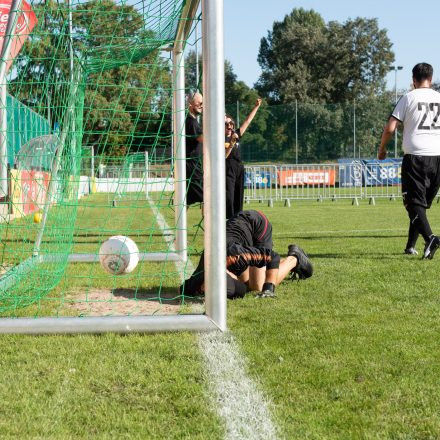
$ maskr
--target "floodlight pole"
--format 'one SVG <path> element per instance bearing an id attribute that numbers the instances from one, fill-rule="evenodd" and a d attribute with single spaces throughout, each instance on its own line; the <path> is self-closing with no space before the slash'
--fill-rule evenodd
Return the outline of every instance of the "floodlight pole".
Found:
<path id="1" fill-rule="evenodd" d="M 239 127 L 240 125 L 240 116 L 239 111 L 240 107 L 240 103 L 237 99 L 236 106 L 236 127 Z"/>
<path id="2" fill-rule="evenodd" d="M 199 61 L 198 42 L 198 31 L 197 33 L 198 28 L 198 24 L 196 21 L 195 28 L 195 46 L 196 70 L 196 79 L 195 77 L 196 83 L 196 91 L 199 92 L 199 75 L 200 77 L 199 70 Z"/>
<path id="3" fill-rule="evenodd" d="M 73 83 L 74 81 L 74 61 L 73 38 L 73 23 L 72 4 L 71 0 L 67 0 L 68 11 L 69 37 L 69 53 L 70 75 L 70 82 Z M 73 134 L 71 144 L 71 149 L 73 158 L 73 162 L 72 171 L 73 175 L 77 177 L 79 181 L 79 175 L 77 176 L 78 172 L 77 165 L 80 160 L 81 154 L 81 149 L 79 149 L 80 155 L 78 159 L 78 149 L 76 132 L 77 128 L 75 119 L 72 119 L 71 124 L 71 130 Z"/>
<path id="4" fill-rule="evenodd" d="M 95 155 L 94 149 L 94 145 L 92 145 L 90 146 L 91 154 L 91 178 L 94 178 L 95 176 L 95 166 L 94 159 L 95 161 L 94 153 Z"/>
<path id="5" fill-rule="evenodd" d="M 0 63 L 0 200 L 5 200 L 8 195 L 8 177 L 7 173 L 8 165 L 7 142 L 7 92 L 6 75 L 7 63 L 13 41 L 22 3 L 22 0 L 12 0 L 6 31 L 4 37 Z"/>
<path id="6" fill-rule="evenodd" d="M 203 83 L 204 99 L 203 132 L 204 202 L 205 228 L 204 244 L 205 250 L 205 284 L 206 312 L 222 331 L 226 330 L 226 220 L 225 173 L 224 131 L 224 110 L 225 106 L 224 91 L 224 52 L 223 29 L 223 0 L 202 0 L 202 16 Z"/>
<path id="7" fill-rule="evenodd" d="M 397 97 L 397 71 L 403 69 L 403 66 L 394 66 L 393 65 L 392 70 L 394 70 L 395 75 L 394 76 L 394 85 L 395 101 L 395 105 L 396 105 L 398 100 Z M 397 158 L 397 140 L 398 142 L 397 135 L 397 131 L 398 133 L 397 126 L 394 133 L 394 148 L 395 152 L 394 157 Z"/>
<path id="8" fill-rule="evenodd" d="M 295 164 L 298 165 L 298 103 L 296 98 L 295 101 Z"/>

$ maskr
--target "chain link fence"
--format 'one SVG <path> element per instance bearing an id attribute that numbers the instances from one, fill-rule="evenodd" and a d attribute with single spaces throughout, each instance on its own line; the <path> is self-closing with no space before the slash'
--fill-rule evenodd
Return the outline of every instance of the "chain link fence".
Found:
<path id="1" fill-rule="evenodd" d="M 247 163 L 289 163 L 298 164 L 334 162 L 341 158 L 357 159 L 376 156 L 383 128 L 394 106 L 395 97 L 385 92 L 382 96 L 365 98 L 350 102 L 335 104 L 293 102 L 283 105 L 268 105 L 263 103 L 240 142 L 242 160 Z M 237 102 L 226 106 L 226 110 L 236 121 L 236 127 L 240 126 L 254 107 Z M 389 148 L 391 157 L 399 157 L 401 153 L 401 145 L 400 132 L 390 143 Z"/>

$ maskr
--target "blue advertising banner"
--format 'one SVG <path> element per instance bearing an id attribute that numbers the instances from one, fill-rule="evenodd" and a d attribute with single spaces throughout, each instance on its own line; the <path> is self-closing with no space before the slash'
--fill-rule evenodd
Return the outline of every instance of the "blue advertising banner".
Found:
<path id="1" fill-rule="evenodd" d="M 269 188 L 271 185 L 271 173 L 267 171 L 259 171 L 258 170 L 251 172 L 245 172 L 245 188 Z"/>
<path id="2" fill-rule="evenodd" d="M 348 159 L 338 159 L 339 169 L 339 187 L 358 187 L 362 186 L 362 178 L 363 170 L 362 161 L 358 160 Z"/>
<path id="3" fill-rule="evenodd" d="M 379 161 L 379 160 L 374 159 L 372 160 L 364 160 L 364 184 L 367 186 L 382 186 L 399 185 L 401 182 L 401 169 L 402 159 L 387 159 Z"/>

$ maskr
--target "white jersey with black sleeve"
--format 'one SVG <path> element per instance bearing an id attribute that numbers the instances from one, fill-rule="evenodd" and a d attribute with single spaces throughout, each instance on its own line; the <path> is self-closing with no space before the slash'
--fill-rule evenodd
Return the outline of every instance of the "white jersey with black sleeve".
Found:
<path id="1" fill-rule="evenodd" d="M 417 88 L 406 94 L 399 100 L 392 113 L 392 116 L 403 123 L 403 140 L 402 145 L 405 154 L 425 156 L 440 156 L 440 93 L 430 88 Z"/>

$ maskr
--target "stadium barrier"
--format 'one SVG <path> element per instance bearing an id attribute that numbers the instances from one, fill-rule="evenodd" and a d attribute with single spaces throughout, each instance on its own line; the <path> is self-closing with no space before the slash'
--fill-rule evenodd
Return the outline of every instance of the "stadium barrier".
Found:
<path id="1" fill-rule="evenodd" d="M 299 200 L 352 199 L 355 203 L 359 199 L 370 199 L 370 203 L 374 203 L 375 198 L 386 198 L 394 199 L 401 196 L 400 180 L 401 170 L 401 159 L 391 159 L 384 161 L 366 159 L 362 160 L 341 159 L 336 164 L 307 164 L 295 165 L 291 164 L 275 165 L 245 166 L 245 201 L 282 201 Z"/>
<path id="2" fill-rule="evenodd" d="M 96 192 L 113 193 L 134 193 L 143 192 L 147 193 L 152 192 L 172 192 L 174 188 L 174 180 L 170 178 L 161 178 L 151 177 L 146 179 L 142 178 L 129 178 L 121 182 L 118 178 L 95 178 L 96 186 Z"/>
<path id="3" fill-rule="evenodd" d="M 11 205 L 12 207 L 9 218 L 17 218 L 31 214 L 40 211 L 44 205 L 46 198 L 50 177 L 50 173 L 42 171 L 11 170 L 10 174 L 11 188 Z M 119 178 L 98 178 L 82 175 L 78 183 L 78 199 L 95 192 L 112 193 L 119 195 L 126 193 L 144 193 L 147 195 L 151 192 L 172 192 L 174 189 L 174 179 L 170 178 L 153 176 L 146 178 L 128 178 L 121 181 Z M 1 216 L 0 222 L 5 220 L 7 213 Z"/>
<path id="4" fill-rule="evenodd" d="M 401 196 L 400 182 L 401 164 L 401 159 L 392 159 L 381 161 L 370 159 L 357 160 L 349 159 L 340 159 L 338 163 L 326 164 L 305 164 L 249 165 L 245 166 L 245 202 L 255 201 L 266 202 L 298 200 L 326 200 L 351 199 L 355 202 L 359 199 L 369 199 L 372 204 L 375 198 L 387 198 L 394 199 Z M 173 192 L 174 179 L 169 177 L 170 173 L 169 168 L 145 170 L 145 166 L 135 164 L 129 168 L 113 165 L 100 168 L 97 177 L 81 176 L 79 192 L 79 197 L 95 192 L 115 193 L 156 192 Z"/>
<path id="5" fill-rule="evenodd" d="M 392 159 L 381 161 L 370 159 L 357 160 L 349 159 L 340 159 L 338 163 L 326 164 L 305 164 L 249 165 L 245 166 L 245 202 L 255 201 L 266 202 L 293 200 L 324 200 L 351 199 L 355 202 L 359 199 L 369 199 L 372 204 L 375 198 L 386 198 L 394 199 L 401 196 L 400 181 L 401 159 Z M 89 185 L 82 184 L 82 188 L 88 187 L 89 192 L 125 193 L 140 192 L 160 192 L 173 190 L 173 178 L 169 178 L 170 172 L 168 168 L 153 168 L 146 170 L 144 165 L 136 164 L 132 167 L 127 167 L 112 165 L 98 169 L 98 176 L 89 181 Z M 84 188 L 81 195 L 88 193 Z"/>
<path id="6" fill-rule="evenodd" d="M 245 166 L 245 200 L 278 200 L 278 166 L 272 165 L 263 165 L 259 166 Z"/>

